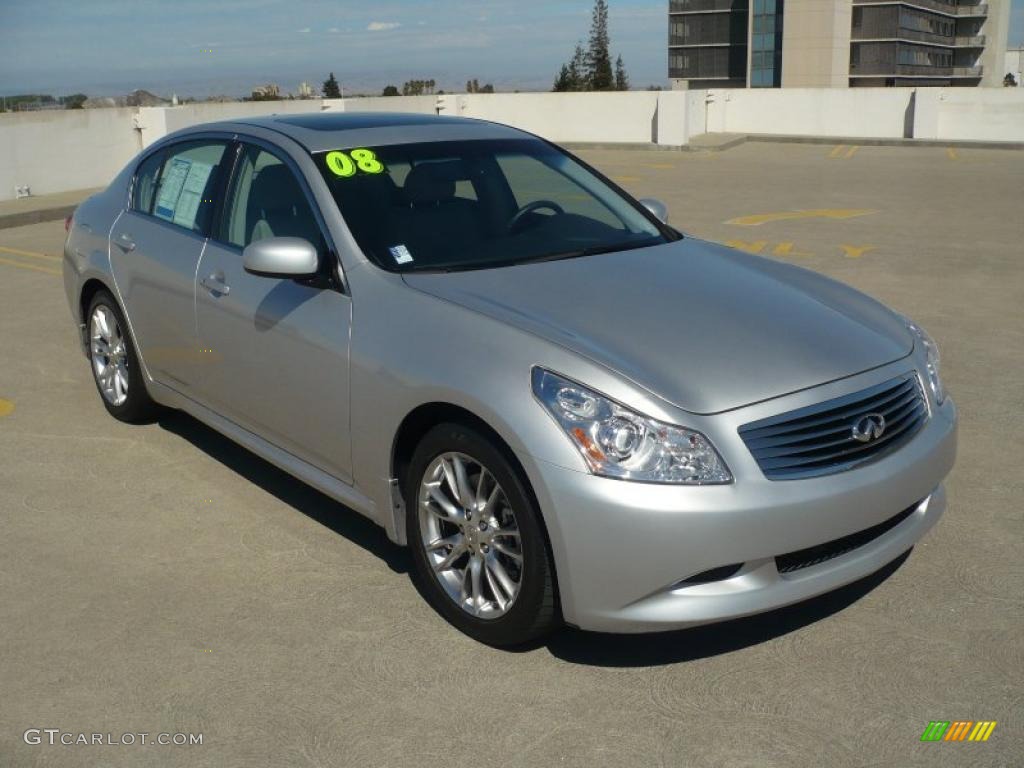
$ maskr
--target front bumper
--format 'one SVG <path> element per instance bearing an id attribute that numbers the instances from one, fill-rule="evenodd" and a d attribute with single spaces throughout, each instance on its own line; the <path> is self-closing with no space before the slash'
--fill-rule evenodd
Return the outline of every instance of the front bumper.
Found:
<path id="1" fill-rule="evenodd" d="M 792 481 L 770 481 L 737 451 L 726 459 L 735 470 L 736 482 L 725 486 L 688 487 L 640 484 L 609 479 L 535 460 L 529 467 L 551 540 L 565 621 L 588 630 L 623 632 L 662 631 L 721 621 L 771 610 L 819 595 L 869 575 L 910 549 L 936 522 L 947 506 L 942 482 L 952 467 L 956 456 L 956 409 L 950 398 L 940 407 L 934 407 L 927 425 L 907 444 L 870 465 L 824 477 Z M 775 557 L 838 540 L 881 524 L 910 507 L 909 515 L 880 535 L 850 551 L 820 563 L 780 574 Z M 696 585 L 680 584 L 695 574 L 740 562 L 743 567 L 729 578 Z"/>

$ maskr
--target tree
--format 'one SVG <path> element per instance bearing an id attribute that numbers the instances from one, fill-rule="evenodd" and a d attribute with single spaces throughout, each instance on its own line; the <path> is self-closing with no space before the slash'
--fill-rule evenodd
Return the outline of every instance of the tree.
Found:
<path id="1" fill-rule="evenodd" d="M 587 62 L 587 53 L 581 43 L 577 42 L 573 55 L 569 62 L 563 65 L 555 82 L 553 91 L 575 92 L 591 90 Z"/>
<path id="2" fill-rule="evenodd" d="M 615 85 L 609 48 L 610 44 L 608 25 L 608 6 L 606 0 L 595 0 L 592 16 L 592 21 L 588 47 L 586 54 L 586 69 L 587 83 L 590 90 L 599 91 L 612 91 Z"/>
<path id="3" fill-rule="evenodd" d="M 384 88 L 382 95 L 386 97 L 392 97 L 400 95 L 398 89 L 393 85 L 389 85 Z"/>
<path id="4" fill-rule="evenodd" d="M 622 56 L 620 54 L 617 58 L 615 66 L 615 78 L 614 89 L 617 91 L 627 91 L 630 89 L 628 76 L 625 70 Z"/>
<path id="5" fill-rule="evenodd" d="M 480 89 L 480 93 L 489 94 L 493 94 L 495 91 L 493 84 L 487 83 Z"/>
<path id="6" fill-rule="evenodd" d="M 568 64 L 563 64 L 559 73 L 554 82 L 552 90 L 555 92 L 567 92 L 571 90 L 571 82 L 569 66 Z"/>
<path id="7" fill-rule="evenodd" d="M 323 96 L 327 99 L 334 99 L 342 97 L 340 87 L 333 72 L 331 72 L 328 79 L 323 83 Z"/>
<path id="8" fill-rule="evenodd" d="M 61 101 L 64 105 L 65 109 L 82 109 L 83 105 L 87 98 L 86 94 L 77 93 L 68 96 L 62 97 Z"/>
<path id="9" fill-rule="evenodd" d="M 569 64 L 569 77 L 570 91 L 582 91 L 589 90 L 589 80 L 587 72 L 586 59 L 586 53 L 583 48 L 582 44 L 578 42 L 575 49 L 574 54 Z"/>
<path id="10" fill-rule="evenodd" d="M 1016 87 L 1018 83 L 1013 73 L 1007 73 L 1004 78 L 1003 83 L 1004 87 Z"/>

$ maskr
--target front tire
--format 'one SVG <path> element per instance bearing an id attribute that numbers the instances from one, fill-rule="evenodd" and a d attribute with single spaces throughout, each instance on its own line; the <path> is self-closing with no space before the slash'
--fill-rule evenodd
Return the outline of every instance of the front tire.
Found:
<path id="1" fill-rule="evenodd" d="M 115 418 L 123 422 L 136 424 L 149 422 L 155 419 L 159 413 L 159 408 L 150 397 L 146 389 L 137 353 L 131 339 L 123 313 L 115 299 L 105 290 L 100 290 L 93 297 L 89 304 L 86 315 L 90 366 L 96 386 L 106 410 Z"/>
<path id="2" fill-rule="evenodd" d="M 426 434 L 414 452 L 404 483 L 407 534 L 414 566 L 414 577 L 431 605 L 457 629 L 481 642 L 497 647 L 520 645 L 552 632 L 559 621 L 553 570 L 538 510 L 515 467 L 502 449 L 472 428 L 450 422 L 436 427 Z"/>

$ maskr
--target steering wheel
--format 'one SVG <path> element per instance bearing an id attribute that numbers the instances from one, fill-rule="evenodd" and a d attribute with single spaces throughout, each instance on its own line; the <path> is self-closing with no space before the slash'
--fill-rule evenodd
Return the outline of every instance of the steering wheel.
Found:
<path id="1" fill-rule="evenodd" d="M 509 232 L 513 232 L 523 219 L 527 215 L 539 209 L 549 209 L 560 215 L 565 213 L 564 209 L 558 203 L 548 200 L 538 200 L 522 206 L 509 221 L 507 228 Z"/>

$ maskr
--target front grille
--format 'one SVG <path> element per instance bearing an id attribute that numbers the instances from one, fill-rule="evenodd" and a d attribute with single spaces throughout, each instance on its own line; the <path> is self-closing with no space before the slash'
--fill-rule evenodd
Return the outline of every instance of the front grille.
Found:
<path id="1" fill-rule="evenodd" d="M 777 569 L 780 573 L 787 573 L 817 565 L 850 552 L 863 546 L 880 537 L 909 517 L 918 508 L 919 504 L 915 504 L 889 519 L 877 525 L 859 532 L 819 545 L 775 557 Z"/>
<path id="2" fill-rule="evenodd" d="M 908 373 L 868 389 L 742 426 L 738 432 L 769 480 L 797 479 L 825 475 L 847 470 L 874 460 L 908 441 L 925 424 L 929 410 L 916 373 Z M 886 422 L 882 435 L 867 442 L 860 442 L 853 437 L 855 426 L 864 416 L 881 414 Z"/>

